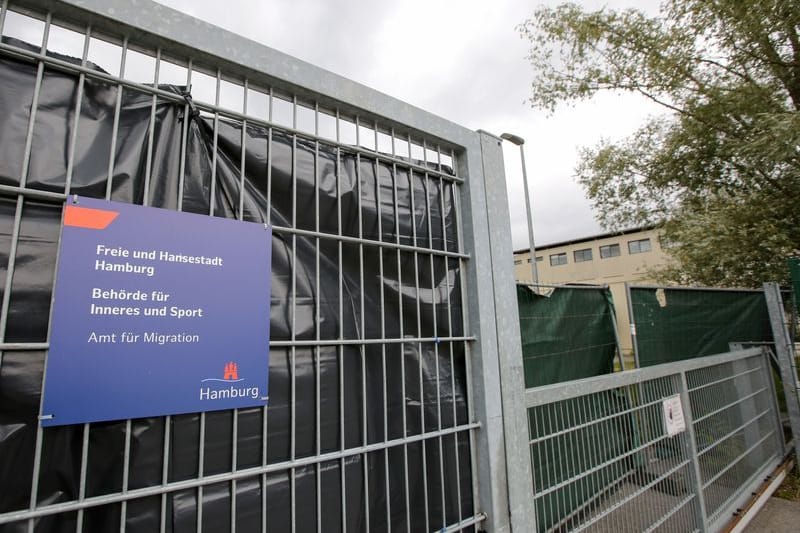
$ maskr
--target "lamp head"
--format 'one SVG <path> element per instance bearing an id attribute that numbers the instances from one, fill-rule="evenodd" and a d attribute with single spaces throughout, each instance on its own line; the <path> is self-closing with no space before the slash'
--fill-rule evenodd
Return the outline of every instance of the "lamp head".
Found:
<path id="1" fill-rule="evenodd" d="M 524 139 L 516 135 L 509 133 L 504 133 L 500 135 L 500 138 L 508 141 L 518 146 L 524 145 Z"/>

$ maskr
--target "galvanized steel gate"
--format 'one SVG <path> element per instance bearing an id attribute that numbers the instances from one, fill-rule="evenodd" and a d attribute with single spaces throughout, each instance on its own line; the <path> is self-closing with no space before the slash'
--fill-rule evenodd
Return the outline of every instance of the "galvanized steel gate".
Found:
<path id="1" fill-rule="evenodd" d="M 759 347 L 739 351 L 536 388 L 526 391 L 526 404 L 529 409 L 530 444 L 534 471 L 534 502 L 537 531 L 675 531 L 719 531 L 724 529 L 783 460 L 786 450 L 774 391 L 769 355 Z"/>
<path id="2" fill-rule="evenodd" d="M 190 421 L 175 417 L 122 423 L 118 458 L 100 466 L 93 459 L 109 425 L 44 430 L 27 415 L 15 421 L 13 412 L 2 413 L 10 433 L 0 443 L 7 452 L 33 446 L 13 465 L 20 478 L 2 480 L 0 491 L 0 530 L 89 530 L 89 520 L 113 518 L 121 530 L 177 530 L 176 514 L 189 513 L 194 530 L 248 528 L 255 520 L 262 530 L 323 531 L 526 530 L 532 522 L 530 462 L 525 440 L 524 408 L 514 396 L 524 388 L 517 322 L 496 318 L 516 315 L 505 182 L 499 140 L 490 134 L 468 130 L 288 56 L 150 2 L 4 0 L 0 17 L 3 35 L 36 41 L 33 48 L 9 39 L 0 44 L 0 58 L 18 59 L 35 69 L 32 99 L 20 115 L 26 121 L 23 145 L 2 147 L 19 150 L 19 166 L 0 181 L 0 196 L 11 220 L 0 250 L 6 257 L 0 320 L 0 391 L 22 384 L 38 399 L 42 377 L 19 374 L 33 360 L 40 370 L 48 348 L 46 330 L 10 335 L 25 318 L 17 306 L 25 291 L 24 274 L 31 268 L 29 247 L 53 245 L 37 241 L 37 212 L 56 213 L 81 180 L 84 91 L 101 86 L 110 90 L 113 126 L 107 134 L 107 176 L 94 195 L 116 199 L 122 178 L 115 173 L 123 91 L 143 95 L 147 127 L 142 148 L 143 180 L 121 196 L 148 206 L 160 194 L 159 205 L 178 210 L 197 209 L 186 194 L 192 168 L 186 163 L 188 119 L 176 135 L 180 154 L 177 181 L 164 188 L 158 165 L 165 155 L 154 142 L 166 104 L 205 123 L 212 161 L 197 193 L 208 199 L 207 215 L 258 219 L 254 203 L 265 203 L 266 220 L 282 240 L 289 270 L 283 273 L 286 334 L 270 343 L 283 362 L 270 387 L 287 391 L 281 409 L 200 415 Z M 53 71 L 74 77 L 73 112 L 66 120 L 64 178 L 44 184 L 35 176 L 37 158 L 44 156 L 35 131 L 44 82 Z M 331 330 L 320 319 L 321 270 L 328 267 L 339 275 L 332 292 L 340 317 L 349 309 L 357 318 L 354 334 L 340 323 Z M 250 127 L 266 134 L 266 184 L 251 184 L 245 172 L 247 145 L 254 137 Z M 278 192 L 270 184 L 271 156 L 278 148 L 289 154 L 288 189 Z M 140 457 L 131 441 L 154 428 L 160 457 Z M 360 267 L 356 294 L 344 289 L 342 262 L 352 260 Z M 60 461 L 69 461 L 76 480 L 61 487 L 48 471 Z M 403 279 L 414 279 L 410 306 L 385 294 Z M 381 316 L 390 306 L 400 325 L 365 316 L 365 298 L 378 302 Z M 358 196 L 348 208 L 341 199 L 347 164 Z M 298 254 L 311 253 L 307 276 L 312 289 L 298 286 Z M 240 141 L 241 161 L 221 161 L 217 147 Z M 92 487 L 99 468 L 114 479 L 114 489 L 98 495 Z M 269 218 L 278 194 L 291 204 L 291 217 Z M 79 61 L 48 53 L 64 43 L 77 43 Z M 315 193 L 305 198 L 298 193 L 301 173 L 310 169 Z M 338 380 L 321 383 L 321 365 L 338 364 Z M 344 358 L 355 361 L 360 382 L 344 380 Z M 144 460 L 161 474 L 140 480 L 137 463 Z M 298 450 L 298 427 L 309 423 L 310 445 Z M 366 226 L 361 202 L 373 202 L 378 215 Z M 268 445 L 279 432 L 286 454 L 271 454 Z M 401 372 L 400 389 L 387 391 L 387 374 Z M 410 207 L 397 200 L 401 182 L 410 187 Z M 209 465 L 206 456 L 222 447 L 228 459 Z M 316 223 L 299 224 L 298 209 L 310 210 Z M 226 184 L 221 173 L 232 167 L 239 170 L 238 180 Z M 326 208 L 320 199 L 323 188 L 339 200 Z M 309 314 L 313 328 L 297 328 L 300 313 Z M 142 508 L 156 509 L 155 520 L 141 522 Z M 335 262 L 321 266 L 321 250 L 332 251 Z M 261 427 L 257 433 L 239 431 L 245 420 Z M 115 57 L 104 72 L 89 63 Z M 321 437 L 331 423 L 338 428 L 332 441 Z M 356 424 L 357 439 L 345 438 L 347 424 Z M 390 470 L 400 463 L 403 479 L 390 479 Z M 287 491 L 267 493 L 273 483 L 284 483 Z M 208 440 L 211 426 L 228 437 Z M 420 286 L 420 280 L 440 279 L 444 285 Z M 197 450 L 189 458 L 181 457 L 181 445 Z M 183 475 L 174 477 L 172 463 L 183 463 Z M 319 171 L 322 159 L 334 169 L 323 176 Z M 358 220 L 350 230 L 343 228 L 343 217 Z M 339 401 L 322 402 L 330 387 Z M 191 95 L 165 84 L 192 86 Z M 367 388 L 382 401 L 369 406 Z M 422 323 L 420 308 L 430 313 L 431 323 Z M 272 513 L 282 513 L 281 526 L 274 526 Z M 419 183 L 424 195 L 416 196 L 411 182 Z M 46 317 L 48 301 L 35 310 Z M 402 224 L 411 227 L 411 235 L 401 235 Z M 353 389 L 360 402 L 345 400 Z M 455 385 L 459 371 L 466 385 Z M 340 505 L 328 505 L 330 493 Z"/>

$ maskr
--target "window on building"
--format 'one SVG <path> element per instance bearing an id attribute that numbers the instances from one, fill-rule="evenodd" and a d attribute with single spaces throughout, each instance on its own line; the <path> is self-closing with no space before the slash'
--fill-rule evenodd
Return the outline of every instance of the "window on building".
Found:
<path id="1" fill-rule="evenodd" d="M 649 238 L 645 239 L 630 241 L 628 242 L 628 246 L 629 254 L 634 254 L 647 252 L 651 251 L 651 243 Z"/>
<path id="2" fill-rule="evenodd" d="M 612 244 L 610 245 L 600 246 L 599 251 L 600 249 L 600 257 L 603 259 L 608 258 L 617 257 L 621 255 L 620 244 Z"/>
<path id="3" fill-rule="evenodd" d="M 538 262 L 542 262 L 543 260 L 543 256 L 536 256 L 536 261 Z"/>
<path id="4" fill-rule="evenodd" d="M 560 253 L 558 254 L 554 254 L 550 255 L 550 265 L 555 266 L 567 264 L 567 253 Z"/>
<path id="5" fill-rule="evenodd" d="M 584 262 L 592 260 L 592 249 L 588 248 L 574 251 L 574 260 L 577 264 L 577 262 Z"/>
<path id="6" fill-rule="evenodd" d="M 517 259 L 519 260 L 515 260 L 514 263 L 516 265 L 520 265 L 524 262 L 523 261 L 522 259 Z"/>

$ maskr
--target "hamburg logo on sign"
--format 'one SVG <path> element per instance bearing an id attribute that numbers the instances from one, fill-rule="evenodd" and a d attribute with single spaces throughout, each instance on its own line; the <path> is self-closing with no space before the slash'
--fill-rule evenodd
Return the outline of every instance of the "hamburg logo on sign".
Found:
<path id="1" fill-rule="evenodd" d="M 223 379 L 215 378 L 208 378 L 201 380 L 201 383 L 209 385 L 201 385 L 200 392 L 200 400 L 219 400 L 224 399 L 247 398 L 257 399 L 260 395 L 259 388 L 234 385 L 233 384 L 245 381 L 245 379 L 239 377 L 239 371 L 237 362 L 230 361 L 224 365 Z"/>

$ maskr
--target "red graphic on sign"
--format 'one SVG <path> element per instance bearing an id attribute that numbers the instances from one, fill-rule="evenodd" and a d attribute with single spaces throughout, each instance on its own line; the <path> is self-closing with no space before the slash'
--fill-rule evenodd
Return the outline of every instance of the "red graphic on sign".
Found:
<path id="1" fill-rule="evenodd" d="M 224 375 L 223 380 L 238 380 L 238 367 L 237 363 L 233 362 L 228 362 L 225 366 L 224 371 Z"/>
<path id="2" fill-rule="evenodd" d="M 64 221 L 64 225 L 84 228 L 101 230 L 107 228 L 115 218 L 120 214 L 114 211 L 80 207 L 72 205 L 67 205 L 65 209 Z"/>

